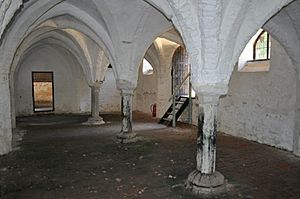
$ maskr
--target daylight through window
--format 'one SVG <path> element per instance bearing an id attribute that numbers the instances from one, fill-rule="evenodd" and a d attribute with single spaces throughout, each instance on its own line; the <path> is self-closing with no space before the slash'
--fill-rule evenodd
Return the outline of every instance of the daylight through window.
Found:
<path id="1" fill-rule="evenodd" d="M 270 59 L 270 48 L 271 44 L 270 42 L 270 38 L 269 34 L 265 31 L 261 31 L 263 32 L 259 35 L 254 44 L 253 59 L 254 60 L 263 60 Z"/>
<path id="2" fill-rule="evenodd" d="M 143 74 L 145 75 L 149 75 L 153 74 L 153 68 L 151 64 L 145 59 L 143 59 Z"/>

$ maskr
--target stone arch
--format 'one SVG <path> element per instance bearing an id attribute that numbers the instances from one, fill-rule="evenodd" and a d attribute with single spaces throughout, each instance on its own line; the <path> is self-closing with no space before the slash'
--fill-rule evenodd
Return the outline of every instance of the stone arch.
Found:
<path id="1" fill-rule="evenodd" d="M 175 43 L 173 40 L 168 38 L 168 36 L 173 37 L 179 37 L 181 40 L 180 36 L 173 32 L 172 32 L 174 29 L 175 28 L 171 26 L 171 27 L 162 28 L 157 31 L 153 36 L 147 39 L 147 42 L 145 46 L 145 51 L 143 55 L 143 57 L 146 57 L 150 63 L 154 66 L 158 66 L 162 63 L 160 63 L 160 59 L 157 57 L 161 56 L 160 53 L 163 53 L 163 44 L 159 42 L 155 42 L 157 41 L 155 40 L 159 38 L 168 40 L 171 42 Z M 158 75 L 160 68 L 154 67 L 154 71 L 157 72 Z M 173 57 L 174 52 L 175 54 L 176 49 L 173 49 L 171 53 Z M 165 37 L 161 37 L 162 35 L 166 35 Z"/>
<path id="2" fill-rule="evenodd" d="M 92 73 L 87 66 L 89 63 L 83 55 L 82 49 L 80 47 L 73 39 L 61 30 L 56 30 L 41 28 L 31 33 L 27 38 L 26 38 L 18 49 L 18 50 L 15 54 L 11 68 L 10 75 L 10 80 L 11 96 L 14 96 L 15 87 L 14 85 L 16 70 L 18 70 L 18 66 L 21 61 L 26 54 L 34 48 L 35 48 L 43 42 L 43 44 L 54 45 L 59 46 L 65 49 L 73 55 L 77 61 L 81 66 L 84 73 L 85 78 L 88 84 L 91 84 L 91 77 L 87 76 Z M 14 127 L 16 126 L 15 113 L 15 106 L 14 97 L 11 97 L 12 126 Z"/>
<path id="3" fill-rule="evenodd" d="M 285 7 L 268 21 L 268 22 L 264 24 L 262 28 L 268 32 L 282 47 L 290 60 L 292 65 L 288 67 L 288 73 L 284 74 L 293 74 L 298 79 L 291 78 L 287 78 L 292 80 L 296 82 L 290 85 L 289 89 L 285 89 L 292 93 L 294 92 L 292 101 L 288 106 L 286 101 L 283 103 L 291 110 L 295 110 L 295 114 L 294 114 L 286 121 L 291 121 L 292 125 L 290 130 L 285 132 L 290 132 L 285 137 L 295 142 L 287 146 L 292 147 L 288 149 L 294 152 L 293 153 L 299 156 L 299 120 L 299 105 L 300 107 L 299 98 L 299 72 L 300 62 L 299 56 L 300 52 L 299 33 L 299 29 L 296 23 L 299 18 L 299 14 L 295 11 L 300 8 L 300 1 L 295 1 Z M 278 100 L 282 98 L 276 97 L 273 101 Z M 278 111 L 274 113 L 280 113 L 280 107 L 278 107 Z M 275 63 L 275 70 L 279 70 Z M 283 66 L 282 70 L 287 70 Z M 276 88 L 280 88 L 278 85 Z M 270 74 L 275 74 L 273 73 L 270 72 Z M 272 64 L 271 69 L 272 71 Z"/>
<path id="4" fill-rule="evenodd" d="M 246 15 L 239 24 L 239 30 L 238 34 L 235 33 L 233 28 L 228 34 L 231 35 L 237 35 L 234 42 L 230 45 L 229 39 L 225 46 L 232 50 L 232 55 L 233 53 L 232 60 L 228 59 L 230 53 L 225 53 L 223 57 L 221 57 L 220 61 L 223 65 L 223 71 L 228 71 L 225 73 L 230 74 L 227 78 L 226 82 L 228 82 L 236 62 L 241 53 L 248 42 L 264 24 L 268 22 L 275 15 L 293 0 L 278 1 L 274 2 L 274 1 L 263 1 L 263 5 L 257 1 L 253 1 L 250 5 L 245 4 L 244 6 L 250 6 L 249 8 L 245 7 L 244 9 L 249 9 Z M 232 7 L 235 5 L 230 5 L 232 6 L 228 6 L 228 10 Z M 267 28 L 265 29 L 272 35 Z M 255 20 L 250 20 L 254 18 L 255 16 Z M 224 69 L 228 67 L 229 70 Z"/>
<path id="5" fill-rule="evenodd" d="M 157 9 L 164 14 L 167 18 L 171 19 L 174 14 L 174 13 L 168 2 L 168 1 L 152 0 L 143 0 L 145 1 Z"/>
<path id="6" fill-rule="evenodd" d="M 24 54 L 32 48 L 35 47 L 36 44 L 44 41 L 49 43 L 53 42 L 53 44 L 56 44 L 61 46 L 68 50 L 73 54 L 74 54 L 79 63 L 82 65 L 82 69 L 84 72 L 86 77 L 86 81 L 90 84 L 91 78 L 87 76 L 91 73 L 88 67 L 86 66 L 89 64 L 86 58 L 87 57 L 81 56 L 85 54 L 84 53 L 76 41 L 73 39 L 66 33 L 61 30 L 53 29 L 48 29 L 42 28 L 44 29 L 39 29 L 33 32 L 27 37 L 18 49 L 13 60 L 13 64 L 11 66 L 10 74 L 13 75 L 18 63 Z"/>
<path id="7" fill-rule="evenodd" d="M 180 33 L 186 45 L 191 58 L 192 68 L 194 74 L 192 80 L 194 85 L 217 84 L 227 85 L 229 81 L 234 65 L 242 51 L 246 45 L 248 40 L 256 33 L 259 28 L 282 8 L 293 0 L 269 0 L 262 2 L 258 0 L 248 1 L 243 1 L 238 4 L 234 1 L 230 1 L 225 4 L 218 2 L 212 2 L 209 5 L 202 1 L 181 2 L 150 0 L 145 0 L 172 20 L 176 28 Z M 203 46 L 209 45 L 212 41 L 215 46 L 214 53 L 203 50 Z M 208 26 L 209 17 L 213 15 L 215 23 Z M 207 63 L 203 64 L 205 60 L 209 60 L 211 56 L 214 56 L 216 61 Z M 201 12 L 206 12 L 211 14 L 206 16 L 208 17 L 200 15 Z M 216 40 L 211 39 L 212 35 L 216 35 L 220 38 Z M 211 71 L 206 71 L 205 66 L 209 65 Z M 189 15 L 193 17 L 185 17 Z M 200 6 L 205 3 L 205 6 Z"/>
<path id="8" fill-rule="evenodd" d="M 131 63 L 130 67 L 134 74 L 130 74 L 135 78 L 132 79 L 136 79 L 139 70 L 143 59 L 147 52 L 147 51 L 155 40 L 157 38 L 164 33 L 171 29 L 173 27 L 167 26 L 167 28 L 164 24 L 160 26 L 159 26 L 157 30 L 155 30 L 155 32 L 150 33 L 149 37 L 141 36 L 137 39 L 140 39 L 136 42 L 135 43 L 133 48 L 137 48 L 140 50 L 133 52 L 131 60 L 132 63 Z M 118 76 L 121 80 L 123 74 L 117 74 L 117 78 Z M 136 83 L 137 82 L 133 83 L 136 84 Z"/>
<path id="9" fill-rule="evenodd" d="M 300 59 L 299 55 L 300 51 L 300 42 L 298 33 L 293 24 L 290 17 L 284 9 L 280 12 L 270 20 L 262 27 L 271 34 L 284 48 L 291 59 L 295 65 L 295 66 L 299 66 L 300 64 Z"/>
<path id="10" fill-rule="evenodd" d="M 77 8 L 73 7 L 75 11 L 70 8 L 72 7 L 63 7 L 66 8 L 59 11 L 61 12 L 47 14 L 47 9 L 45 12 L 45 8 L 51 8 L 56 5 L 57 1 L 52 1 L 51 3 L 43 1 L 39 1 L 34 3 L 28 8 L 24 12 L 12 26 L 12 27 L 6 36 L 4 41 L 2 45 L 3 53 L 0 54 L 1 60 L 5 60 L 0 63 L 0 67 L 8 71 L 10 70 L 6 67 L 9 67 L 14 55 L 13 54 L 22 42 L 22 39 L 26 37 L 36 28 L 42 25 L 47 21 L 63 15 L 68 16 L 75 21 L 63 26 L 63 23 L 60 22 L 56 28 L 71 28 L 76 30 L 81 31 L 98 44 L 100 48 L 104 49 L 107 54 L 109 58 L 111 63 L 114 63 L 112 43 L 108 34 L 102 26 L 98 23 L 90 16 L 86 13 Z M 81 13 L 81 17 L 79 20 L 77 11 Z"/>
<path id="11" fill-rule="evenodd" d="M 153 45 L 154 44 L 152 44 L 147 51 L 144 57 L 150 62 L 153 67 L 153 68 L 156 73 L 158 72 L 158 68 L 156 67 L 159 67 L 159 61 L 157 52 Z"/>
<path id="12" fill-rule="evenodd" d="M 101 48 L 105 51 L 111 62 L 114 63 L 114 55 L 115 57 L 114 49 L 115 47 L 109 34 L 107 28 L 105 24 L 99 24 L 97 20 L 92 17 L 87 13 L 76 7 L 72 5 L 68 5 L 63 9 L 53 10 L 47 15 L 43 16 L 40 21 L 36 22 L 36 27 L 44 25 L 42 24 L 46 22 L 51 19 L 55 24 L 45 24 L 54 26 L 59 29 L 73 29 L 83 33 L 87 36 L 93 41 Z"/>
<path id="13" fill-rule="evenodd" d="M 34 71 L 52 71 L 54 74 L 54 81 L 55 113 L 63 113 L 67 112 L 76 113 L 81 111 L 81 103 L 84 102 L 85 97 L 79 98 L 81 92 L 83 96 L 88 96 L 88 89 L 82 90 L 84 88 L 88 88 L 84 75 L 81 69 L 80 65 L 75 57 L 65 46 L 61 45 L 59 41 L 55 42 L 51 37 L 48 41 L 42 41 L 42 43 L 36 43 L 25 52 L 24 55 L 18 64 L 19 66 L 15 73 L 15 80 L 14 84 L 15 94 L 14 92 L 15 98 L 14 99 L 16 103 L 14 104 L 15 108 L 13 115 L 16 114 L 23 115 L 32 114 L 32 98 L 30 90 L 31 84 L 30 73 Z M 16 96 L 23 96 L 20 99 Z M 82 88 L 78 86 L 82 83 Z"/>
<path id="14" fill-rule="evenodd" d="M 0 63 L 0 68 L 4 71 L 10 72 L 10 77 L 13 77 L 14 68 L 8 68 L 17 64 L 12 62 L 14 62 L 15 58 L 19 56 L 17 53 L 25 38 L 30 38 L 30 35 L 38 29 L 42 35 L 44 30 L 46 32 L 54 31 L 58 32 L 59 29 L 71 28 L 79 31 L 83 31 L 83 34 L 96 43 L 100 48 L 104 50 L 112 63 L 114 62 L 113 51 L 112 43 L 105 29 L 87 13 L 71 5 L 63 6 L 63 8 L 59 7 L 53 13 L 53 9 L 57 8 L 56 6 L 62 3 L 61 1 L 53 1 L 49 2 L 41 0 L 43 1 L 32 2 L 27 8 L 25 5 L 24 11 L 18 16 L 5 36 L 0 51 L 1 62 Z M 88 69 L 88 62 L 81 57 L 83 56 L 75 56 L 80 59 L 81 64 L 86 75 L 91 73 Z M 75 38 L 72 39 L 68 39 L 69 43 L 73 43 L 73 47 L 68 47 L 71 52 L 72 48 L 77 49 Z M 69 21 L 65 24 L 63 20 L 60 20 L 64 17 L 68 17 Z M 78 17 L 78 12 L 81 13 L 81 18 Z M 91 78 L 87 77 L 89 83 Z M 12 94 L 14 91 L 11 85 Z M 14 107 L 12 107 L 13 113 L 14 111 Z M 76 50 L 79 52 L 83 50 Z M 13 120 L 13 127 L 15 123 Z M 81 53 L 76 53 L 80 55 Z"/>

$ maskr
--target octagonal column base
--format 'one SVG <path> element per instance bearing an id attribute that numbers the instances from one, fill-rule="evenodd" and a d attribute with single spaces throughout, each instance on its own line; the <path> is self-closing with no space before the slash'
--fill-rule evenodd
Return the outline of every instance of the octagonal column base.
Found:
<path id="1" fill-rule="evenodd" d="M 211 174 L 204 174 L 199 171 L 195 170 L 189 174 L 188 178 L 186 182 L 186 188 L 194 193 L 194 194 L 199 195 L 215 195 L 223 193 L 227 190 L 226 187 L 227 182 L 226 181 L 224 177 L 220 172 L 216 171 L 215 173 Z"/>
<path id="2" fill-rule="evenodd" d="M 98 116 L 100 117 L 91 117 L 87 120 L 89 121 L 84 122 L 83 125 L 89 125 L 93 126 L 96 125 L 94 126 L 101 125 L 105 124 L 105 123 L 102 117 Z"/>
<path id="3" fill-rule="evenodd" d="M 118 142 L 123 143 L 129 143 L 136 142 L 137 140 L 137 134 L 133 132 L 123 132 L 121 131 L 117 136 L 117 138 Z"/>

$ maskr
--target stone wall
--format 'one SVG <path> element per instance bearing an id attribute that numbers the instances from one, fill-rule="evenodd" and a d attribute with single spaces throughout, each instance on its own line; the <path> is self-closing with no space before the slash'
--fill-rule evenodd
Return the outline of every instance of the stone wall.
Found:
<path id="1" fill-rule="evenodd" d="M 220 100 L 219 117 L 220 123 L 219 130 L 232 135 L 241 137 L 289 150 L 293 150 L 293 140 L 296 97 L 296 89 L 297 77 L 295 69 L 289 58 L 284 50 L 276 40 L 272 40 L 271 61 L 270 71 L 266 72 L 248 73 L 243 73 L 239 72 L 235 69 L 231 78 L 228 95 Z"/>
<path id="2" fill-rule="evenodd" d="M 106 70 L 105 80 L 101 88 L 100 93 L 100 112 L 116 112 L 121 110 L 121 97 L 120 92 L 117 88 L 116 84 L 116 80 L 112 68 L 108 68 L 107 72 Z"/>
<path id="3" fill-rule="evenodd" d="M 32 84 L 32 77 L 31 79 L 32 72 L 45 71 L 53 71 L 54 93 L 54 97 L 55 113 L 84 113 L 90 111 L 90 89 L 85 79 L 82 71 L 78 63 L 76 63 L 71 55 L 66 51 L 61 48 L 55 48 L 48 46 L 42 46 L 28 53 L 21 63 L 16 75 L 15 89 L 16 116 L 33 114 Z"/>
<path id="4" fill-rule="evenodd" d="M 139 72 L 138 86 L 137 87 L 134 94 L 134 98 L 135 110 L 140 111 L 144 113 L 151 114 L 151 109 L 150 109 L 152 104 L 157 103 L 157 75 L 155 70 L 154 73 L 150 75 L 144 75 L 142 71 L 142 67 L 141 65 Z"/>
<path id="5" fill-rule="evenodd" d="M 91 90 L 86 81 L 83 73 L 78 63 L 76 63 L 71 55 L 67 52 L 63 50 L 54 49 L 50 47 L 42 47 L 28 54 L 21 64 L 16 77 L 16 114 L 17 116 L 33 114 L 31 74 L 32 71 L 54 71 L 54 95 L 55 113 L 90 113 L 91 93 L 90 95 Z M 111 67 L 106 73 L 105 80 L 100 91 L 100 112 L 109 112 L 120 111 L 120 92 L 116 87 L 116 81 Z"/>
<path id="6" fill-rule="evenodd" d="M 238 72 L 236 67 L 232 75 L 229 87 L 229 91 L 227 96 L 221 98 L 219 110 L 219 131 L 232 135 L 289 150 L 293 150 L 293 137 L 295 124 L 296 96 L 296 91 L 297 75 L 295 69 L 288 56 L 280 44 L 276 40 L 272 40 L 272 45 L 270 65 L 270 71 L 266 72 L 253 72 L 255 73 Z M 197 100 L 193 99 L 193 124 L 197 126 L 198 108 L 199 108 Z M 188 109 L 186 109 L 181 118 L 182 121 L 187 121 L 188 115 Z"/>

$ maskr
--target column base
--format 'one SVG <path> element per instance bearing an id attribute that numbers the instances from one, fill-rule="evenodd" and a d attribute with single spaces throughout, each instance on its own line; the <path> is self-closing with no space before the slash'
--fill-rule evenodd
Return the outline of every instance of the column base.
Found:
<path id="1" fill-rule="evenodd" d="M 125 132 L 121 131 L 117 136 L 118 142 L 123 143 L 130 143 L 135 142 L 137 141 L 137 137 L 136 133 L 132 132 L 128 133 L 130 132 Z"/>
<path id="2" fill-rule="evenodd" d="M 91 117 L 85 122 L 81 124 L 86 125 L 101 125 L 105 124 L 105 123 L 102 117 Z"/>
<path id="3" fill-rule="evenodd" d="M 199 195 L 211 195 L 220 194 L 226 191 L 226 181 L 224 177 L 221 173 L 216 171 L 215 173 L 208 175 L 210 174 L 203 174 L 199 171 L 195 170 L 189 174 L 188 178 L 186 182 L 186 188 L 192 191 L 194 194 Z"/>
<path id="4" fill-rule="evenodd" d="M 300 152 L 298 151 L 294 151 L 293 154 L 298 157 L 300 157 Z"/>
<path id="5" fill-rule="evenodd" d="M 21 147 L 18 146 L 21 144 L 21 140 L 22 141 L 24 136 L 27 132 L 27 130 L 16 128 L 13 129 L 12 139 L 12 143 L 13 151 L 17 150 Z"/>
<path id="6" fill-rule="evenodd" d="M 12 141 L 8 139 L 4 138 L 0 136 L 0 156 L 3 155 L 7 154 L 12 151 Z"/>

